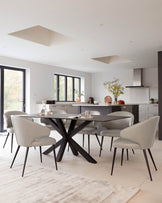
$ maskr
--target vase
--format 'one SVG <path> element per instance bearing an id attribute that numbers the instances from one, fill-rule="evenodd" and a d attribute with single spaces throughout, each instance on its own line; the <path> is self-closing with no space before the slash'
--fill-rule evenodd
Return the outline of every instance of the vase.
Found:
<path id="1" fill-rule="evenodd" d="M 76 102 L 81 102 L 81 98 L 76 98 Z"/>
<path id="2" fill-rule="evenodd" d="M 118 98 L 115 94 L 114 99 L 114 104 L 117 104 Z"/>

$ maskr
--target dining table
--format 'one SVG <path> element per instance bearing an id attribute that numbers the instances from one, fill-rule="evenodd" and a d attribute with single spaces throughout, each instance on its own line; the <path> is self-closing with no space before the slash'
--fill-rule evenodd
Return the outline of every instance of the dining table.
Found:
<path id="1" fill-rule="evenodd" d="M 69 148 L 70 147 L 73 154 L 73 155 L 78 156 L 78 154 L 81 154 L 88 162 L 93 163 L 97 163 L 97 161 L 81 146 L 73 139 L 73 137 L 89 124 L 92 122 L 106 122 L 115 120 L 129 118 L 125 116 L 119 116 L 99 115 L 95 115 L 88 117 L 76 114 L 62 114 L 54 113 L 49 115 L 33 114 L 21 115 L 22 117 L 35 118 L 43 118 L 47 120 L 47 121 L 53 128 L 55 130 L 60 134 L 62 138 L 58 141 L 56 142 L 55 147 L 55 148 L 59 147 L 59 149 L 56 157 L 58 162 L 62 160 L 67 144 L 69 144 Z M 50 153 L 53 149 L 54 148 L 50 147 L 42 153 L 46 155 Z M 69 120 L 69 125 L 65 125 L 67 120 Z M 77 121 L 79 121 L 78 123 L 77 125 Z"/>

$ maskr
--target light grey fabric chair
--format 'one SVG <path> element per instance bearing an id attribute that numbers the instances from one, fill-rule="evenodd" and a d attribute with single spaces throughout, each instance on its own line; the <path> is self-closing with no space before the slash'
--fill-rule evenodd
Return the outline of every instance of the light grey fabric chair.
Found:
<path id="1" fill-rule="evenodd" d="M 114 152 L 112 164 L 111 175 L 113 174 L 113 171 L 116 154 L 117 148 L 121 148 L 123 152 L 123 150 L 126 149 L 139 149 L 143 151 L 144 156 L 148 170 L 150 178 L 151 182 L 152 181 L 152 177 L 151 173 L 147 156 L 146 150 L 148 150 L 150 156 L 152 161 L 156 171 L 157 169 L 150 149 L 153 145 L 158 127 L 160 117 L 159 116 L 155 116 L 153 117 L 140 123 L 134 125 L 125 129 L 120 132 L 120 138 L 114 141 L 113 145 L 114 149 Z M 123 157 L 120 159 L 123 160 Z M 123 154 L 122 152 L 122 157 L 123 156 Z"/>
<path id="2" fill-rule="evenodd" d="M 100 147 L 100 143 L 97 133 L 98 135 L 98 131 L 99 123 L 93 122 L 91 123 L 84 128 L 78 133 L 83 134 L 83 148 L 84 146 L 85 134 L 89 135 L 88 136 L 88 152 L 90 155 L 90 135 L 95 135 L 97 140 L 99 144 Z M 100 112 L 98 111 L 90 111 L 91 116 L 96 115 L 100 115 Z M 77 121 L 77 123 L 81 122 L 83 121 Z M 84 114 L 83 112 L 82 114 Z"/>
<path id="3" fill-rule="evenodd" d="M 106 130 L 102 130 L 100 133 L 101 137 L 102 135 L 101 144 L 100 152 L 99 156 L 101 156 L 101 152 L 104 138 L 105 136 L 107 137 L 111 137 L 110 152 L 112 148 L 113 139 L 116 137 L 118 137 L 120 136 L 120 132 L 121 130 L 130 126 L 133 125 L 134 121 L 134 115 L 132 113 L 125 111 L 117 111 L 115 112 L 107 114 L 110 116 L 128 116 L 129 118 L 115 120 L 107 122 L 102 122 L 102 127 L 106 128 Z M 127 160 L 128 158 L 128 149 L 127 151 Z M 134 154 L 134 151 L 133 152 Z"/>
<path id="4" fill-rule="evenodd" d="M 20 147 L 21 146 L 26 147 L 26 152 L 22 175 L 23 178 L 24 174 L 27 158 L 29 149 L 29 147 L 38 146 L 39 146 L 40 150 L 40 159 L 42 163 L 42 151 L 41 146 L 52 145 L 53 147 L 54 158 L 55 162 L 56 169 L 57 171 L 57 164 L 56 159 L 55 148 L 56 140 L 53 138 L 49 137 L 50 133 L 50 129 L 46 127 L 27 119 L 20 116 L 11 116 L 13 126 L 15 134 L 18 147 L 16 151 L 15 155 L 11 164 L 10 168 L 12 168 L 14 162 Z"/>
<path id="5" fill-rule="evenodd" d="M 23 115 L 27 113 L 20 111 L 8 111 L 4 113 L 4 117 L 6 122 L 7 132 L 7 134 L 3 147 L 4 148 L 8 139 L 8 138 L 11 133 L 11 154 L 13 150 L 13 138 L 14 132 L 11 120 L 11 115 Z"/>

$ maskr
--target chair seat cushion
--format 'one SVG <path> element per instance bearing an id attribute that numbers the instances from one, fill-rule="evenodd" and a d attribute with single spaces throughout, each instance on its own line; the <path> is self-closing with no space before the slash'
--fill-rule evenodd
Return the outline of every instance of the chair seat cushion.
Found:
<path id="1" fill-rule="evenodd" d="M 79 133 L 84 134 L 96 134 L 98 132 L 97 128 L 93 127 L 86 127 L 80 131 L 79 132 Z"/>
<path id="2" fill-rule="evenodd" d="M 118 129 L 107 129 L 109 130 L 105 130 L 101 131 L 100 135 L 102 136 L 115 137 L 119 137 L 120 135 L 120 131 L 122 130 Z"/>
<path id="3" fill-rule="evenodd" d="M 7 128 L 7 132 L 10 133 L 14 133 L 14 130 L 12 126 L 11 128 Z"/>
<path id="4" fill-rule="evenodd" d="M 133 149 L 140 149 L 140 146 L 136 143 L 132 141 L 122 138 L 120 138 L 116 140 L 113 142 L 113 147 L 118 148 Z"/>
<path id="5" fill-rule="evenodd" d="M 56 140 L 53 138 L 47 136 L 43 136 L 45 137 L 37 138 L 31 143 L 31 146 L 41 146 L 52 145 L 56 144 Z"/>

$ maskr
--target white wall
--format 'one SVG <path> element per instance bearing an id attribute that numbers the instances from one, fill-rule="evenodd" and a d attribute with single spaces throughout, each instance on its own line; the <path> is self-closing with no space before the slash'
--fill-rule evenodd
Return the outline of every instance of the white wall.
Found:
<path id="1" fill-rule="evenodd" d="M 114 78 L 119 78 L 123 86 L 129 85 L 133 84 L 133 69 L 119 69 L 109 70 L 106 72 L 96 73 L 92 73 L 92 74 L 79 71 L 76 71 L 64 68 L 57 67 L 30 62 L 1 56 L 0 59 L 0 65 L 3 65 L 12 67 L 23 68 L 27 69 L 27 92 L 26 96 L 27 112 L 36 113 L 36 103 L 37 103 L 45 99 L 53 99 L 54 92 L 53 87 L 53 77 L 54 73 L 68 74 L 75 76 L 79 76 L 83 78 L 83 83 L 85 87 L 85 101 L 87 101 L 89 96 L 93 96 L 95 100 L 104 103 L 104 97 L 111 94 L 108 91 L 104 89 L 103 83 L 106 81 L 110 81 Z M 127 103 L 145 103 L 149 102 L 149 98 L 148 89 L 125 89 L 125 93 L 118 98 L 123 99 Z M 157 99 L 158 97 L 158 71 L 156 67 L 151 69 L 144 69 L 144 76 L 143 74 L 144 85 L 150 86 L 150 97 Z"/>
<path id="2" fill-rule="evenodd" d="M 76 71 L 68 69 L 57 67 L 31 62 L 15 59 L 0 56 L 0 65 L 11 66 L 9 67 L 25 68 L 27 73 L 27 82 L 26 80 L 27 85 L 26 102 L 27 107 L 26 105 L 27 112 L 36 113 L 36 103 L 46 99 L 53 99 L 54 95 L 53 80 L 53 75 L 56 73 L 66 74 L 74 76 L 80 76 L 83 80 L 84 85 L 86 90 L 85 93 L 85 100 L 87 101 L 88 98 L 91 92 L 91 74 L 79 71 Z"/>
<path id="3" fill-rule="evenodd" d="M 145 68 L 143 72 L 143 79 L 144 85 L 150 86 L 150 88 L 134 88 L 128 89 L 130 88 L 125 88 L 124 95 L 120 95 L 119 99 L 123 99 L 127 103 L 148 103 L 149 101 L 149 92 L 151 97 L 158 99 L 158 72 L 157 68 L 153 68 L 149 69 Z M 108 91 L 104 89 L 103 83 L 106 81 L 111 81 L 115 78 L 118 78 L 123 85 L 124 87 L 128 85 L 132 85 L 133 83 L 133 70 L 131 69 L 125 69 L 119 70 L 121 69 L 116 69 L 112 70 L 112 69 L 105 72 L 97 73 L 93 73 L 92 76 L 92 94 L 96 100 L 102 103 L 104 103 L 104 97 L 108 95 L 112 96 L 113 99 L 113 96 Z"/>

